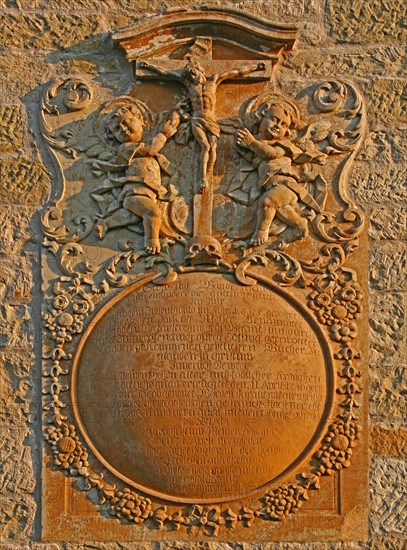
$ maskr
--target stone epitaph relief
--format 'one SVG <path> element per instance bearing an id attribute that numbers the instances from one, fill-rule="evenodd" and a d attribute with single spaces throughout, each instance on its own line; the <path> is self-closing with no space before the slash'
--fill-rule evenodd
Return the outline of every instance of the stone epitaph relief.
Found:
<path id="1" fill-rule="evenodd" d="M 79 74 L 52 82 L 44 93 L 40 109 L 42 133 L 57 175 L 52 196 L 42 218 L 44 257 L 43 429 L 48 448 L 46 471 L 63 470 L 51 479 L 74 479 L 74 490 L 87 493 L 97 516 L 115 518 L 120 536 L 136 524 L 152 533 L 178 531 L 177 537 L 219 536 L 242 539 L 247 528 L 267 531 L 268 540 L 286 536 L 285 521 L 314 512 L 340 532 L 344 503 L 339 503 L 343 471 L 351 467 L 353 453 L 361 436 L 361 348 L 359 333 L 362 293 L 357 274 L 359 237 L 363 234 L 363 216 L 347 195 L 351 164 L 364 136 L 365 112 L 361 95 L 350 82 L 336 80 L 308 83 L 292 96 L 276 87 L 274 75 L 280 57 L 292 48 L 299 29 L 290 25 L 273 25 L 233 11 L 182 11 L 177 10 L 113 34 L 113 43 L 124 50 L 134 70 L 134 85 L 115 94 Z M 327 477 L 333 479 L 335 507 L 331 517 L 313 497 Z"/>

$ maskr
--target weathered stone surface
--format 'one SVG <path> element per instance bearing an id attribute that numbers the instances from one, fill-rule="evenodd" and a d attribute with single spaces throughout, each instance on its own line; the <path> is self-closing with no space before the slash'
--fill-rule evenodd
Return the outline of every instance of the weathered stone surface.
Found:
<path id="1" fill-rule="evenodd" d="M 29 434 L 27 429 L 11 428 L 2 428 L 0 435 L 1 462 L 0 469 L 0 494 L 12 493 L 16 494 L 31 493 L 35 490 L 35 483 L 32 462 L 32 451 L 28 437 Z"/>
<path id="2" fill-rule="evenodd" d="M 0 423 L 9 426 L 20 426 L 33 421 L 35 414 L 35 397 L 29 375 L 31 365 L 33 360 L 28 353 L 5 351 L 0 352 Z"/>
<path id="3" fill-rule="evenodd" d="M 0 152 L 9 152 L 14 151 L 22 147 L 23 143 L 22 139 L 23 135 L 21 109 L 19 106 L 0 106 Z M 1 194 L 0 199 L 1 201 Z"/>
<path id="4" fill-rule="evenodd" d="M 25 305 L 0 304 L 0 347 L 19 348 L 26 348 L 30 346 L 33 338 L 33 327 L 31 321 L 31 309 Z"/>
<path id="5" fill-rule="evenodd" d="M 16 207 L 7 206 L 3 207 L 0 207 L 0 252 L 3 252 L 11 254 L 16 254 L 20 252 L 25 243 L 33 240 L 34 231 L 30 230 L 30 226 L 35 212 L 33 208 L 22 206 Z"/>
<path id="6" fill-rule="evenodd" d="M 21 543 L 13 541 L 2 541 L 3 547 L 2 545 L 2 550 L 59 550 L 63 548 L 62 545 L 55 544 L 41 543 L 30 542 L 29 544 Z"/>
<path id="7" fill-rule="evenodd" d="M 407 190 L 405 183 L 407 176 L 407 166 L 403 164 L 388 166 L 389 160 L 382 163 L 359 161 L 355 163 L 350 180 L 350 189 L 358 205 L 368 206 L 371 204 L 386 204 L 393 205 L 407 201 Z M 380 153 L 376 147 L 371 152 L 372 156 L 375 150 L 378 155 L 385 156 L 385 153 Z"/>
<path id="8" fill-rule="evenodd" d="M 40 83 L 50 78 L 54 73 L 52 66 L 45 63 L 45 54 L 23 53 L 14 51 L 0 54 L 0 70 L 3 75 L 7 74 L 7 78 L 2 81 L 0 85 L 0 101 L 5 102 L 10 101 L 10 97 L 22 98 L 24 101 L 24 96 L 30 92 L 31 94 L 31 100 L 33 100 L 33 95 L 36 95 L 36 101 L 39 101 L 39 97 L 40 91 L 33 92 Z"/>
<path id="9" fill-rule="evenodd" d="M 381 124 L 388 126 L 407 122 L 407 81 L 402 79 L 390 79 L 379 78 L 362 84 L 369 112 L 369 117 L 372 125 Z"/>
<path id="10" fill-rule="evenodd" d="M 405 320 L 406 300 L 406 296 L 401 294 L 391 293 L 375 293 L 371 295 L 370 306 L 370 324 L 371 350 L 370 359 L 372 363 L 383 364 L 399 361 L 404 362 L 406 358 L 405 341 L 406 343 L 406 324 Z"/>
<path id="11" fill-rule="evenodd" d="M 407 290 L 407 257 L 406 244 L 402 242 L 381 242 L 373 245 L 371 250 L 370 259 L 370 283 L 373 288 L 380 290 Z"/>
<path id="12" fill-rule="evenodd" d="M 407 402 L 406 397 L 405 382 L 407 371 L 405 367 L 397 366 L 372 368 L 370 371 L 370 413 L 372 418 L 376 421 L 396 429 L 407 425 Z"/>
<path id="13" fill-rule="evenodd" d="M 29 495 L 17 494 L 0 495 L 0 539 L 11 540 L 29 540 L 32 530 L 36 508 L 36 503 L 33 497 Z M 26 549 L 27 545 L 23 547 Z"/>
<path id="14" fill-rule="evenodd" d="M 0 302 L 18 303 L 30 301 L 32 288 L 32 273 L 33 257 L 8 256 L 0 253 L 0 264 L 1 268 L 0 275 Z"/>
<path id="15" fill-rule="evenodd" d="M 369 133 L 361 150 L 358 155 L 359 159 L 374 161 L 377 167 L 381 165 L 382 169 L 389 169 L 388 163 L 394 162 L 399 163 L 405 163 L 407 150 L 406 142 L 407 132 L 401 128 L 389 129 L 383 126 L 379 126 Z"/>
<path id="16" fill-rule="evenodd" d="M 401 428 L 397 430 L 391 429 L 387 429 L 380 425 L 374 424 L 370 431 L 370 446 L 371 450 L 374 454 L 392 457 L 402 459 L 407 457 L 407 429 Z"/>
<path id="17" fill-rule="evenodd" d="M 1 24 L 4 30 L 0 39 L 0 48 L 28 48 L 32 47 L 41 48 L 66 48 L 83 40 L 89 36 L 100 32 L 105 29 L 105 23 L 101 21 L 99 17 L 69 14 L 54 14 L 50 13 L 45 15 L 32 13 L 5 13 L 0 17 Z"/>
<path id="18" fill-rule="evenodd" d="M 407 157 L 407 130 L 401 128 L 395 130 L 392 137 L 392 141 L 393 159 L 396 161 L 404 161 Z"/>
<path id="19" fill-rule="evenodd" d="M 46 170 L 42 163 L 21 159 L 10 161 L 0 161 L 0 202 L 5 205 L 20 204 L 41 204 L 49 191 L 50 183 L 50 179 Z"/>
<path id="20" fill-rule="evenodd" d="M 368 75 L 377 76 L 403 76 L 406 72 L 404 61 L 405 55 L 405 50 L 402 46 L 393 45 L 371 48 L 341 48 L 327 48 L 323 51 L 317 51 L 310 49 L 295 52 L 288 54 L 282 66 L 294 69 L 301 76 L 311 78 L 331 77 L 335 75 L 340 77 L 347 76 L 359 76 L 363 77 Z"/>
<path id="21" fill-rule="evenodd" d="M 405 542 L 405 537 L 401 535 L 400 537 L 391 536 L 383 537 L 373 537 L 369 543 L 368 549 L 372 550 L 404 550 L 406 541 Z"/>
<path id="22" fill-rule="evenodd" d="M 343 2 L 340 0 L 329 0 L 327 4 L 327 20 L 328 26 L 332 35 L 339 40 L 357 42 L 392 42 L 406 40 L 406 31 L 402 21 L 405 20 L 407 13 L 405 4 L 383 0 L 371 0 L 368 2 L 353 2 L 350 0 Z"/>
<path id="23" fill-rule="evenodd" d="M 394 206 L 392 207 L 378 207 L 371 210 L 369 218 L 369 236 L 373 239 L 388 239 L 405 240 L 407 236 L 406 215 L 406 206 Z"/>
<path id="24" fill-rule="evenodd" d="M 403 480 L 405 480 L 407 475 L 407 461 L 392 459 L 381 457 L 373 457 L 371 465 L 371 525 L 372 533 L 380 535 L 388 533 L 400 534 L 406 534 L 405 512 L 405 508 L 407 504 L 407 497 Z"/>

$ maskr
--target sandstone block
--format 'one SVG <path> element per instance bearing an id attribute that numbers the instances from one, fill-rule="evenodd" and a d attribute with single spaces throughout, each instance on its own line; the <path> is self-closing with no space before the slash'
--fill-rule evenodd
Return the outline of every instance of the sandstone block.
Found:
<path id="1" fill-rule="evenodd" d="M 29 353 L 4 351 L 0 353 L 0 425 L 21 427 L 34 420 L 36 408 L 32 387 L 32 383 L 29 376 L 31 364 L 33 360 Z"/>
<path id="2" fill-rule="evenodd" d="M 23 132 L 21 112 L 21 108 L 18 106 L 0 106 L 0 152 L 8 152 L 15 151 L 23 146 Z M 1 194 L 0 199 L 1 201 Z"/>
<path id="3" fill-rule="evenodd" d="M 355 199 L 356 203 L 365 207 L 376 204 L 386 204 L 393 205 L 407 201 L 407 188 L 405 185 L 407 174 L 407 164 L 389 165 L 390 160 L 385 161 L 383 158 L 383 163 L 358 161 L 355 164 L 350 179 L 350 189 Z M 386 153 L 384 147 L 381 153 L 376 147 L 372 150 L 371 155 L 375 150 L 379 157 L 386 157 L 390 155 L 388 148 Z M 379 231 L 378 225 L 375 231 Z"/>
<path id="4" fill-rule="evenodd" d="M 23 257 L 0 254 L 0 264 L 1 268 L 0 275 L 0 302 L 21 303 L 29 301 L 31 297 L 33 281 L 32 280 L 32 272 L 33 258 L 25 256 Z"/>
<path id="5" fill-rule="evenodd" d="M 381 124 L 389 126 L 407 122 L 407 81 L 402 79 L 383 78 L 379 78 L 362 85 L 368 109 L 369 118 L 372 125 Z"/>
<path id="6" fill-rule="evenodd" d="M 19 159 L 10 161 L 0 161 L 0 202 L 3 204 L 30 204 L 37 205 L 43 202 L 50 188 L 50 179 L 42 163 L 38 162 L 32 162 L 28 160 Z"/>
<path id="7" fill-rule="evenodd" d="M 34 231 L 30 232 L 30 225 L 33 221 L 35 215 L 35 211 L 33 208 L 22 206 L 17 207 L 5 206 L 0 208 L 0 252 L 15 254 L 19 253 L 24 245 L 33 239 Z"/>
<path id="8" fill-rule="evenodd" d="M 387 364 L 398 361 L 402 364 L 406 359 L 406 352 L 405 348 L 406 338 L 406 323 L 405 319 L 406 303 L 406 295 L 394 293 L 372 293 L 370 303 L 370 328 L 371 350 L 370 359 L 373 364 Z"/>
<path id="9" fill-rule="evenodd" d="M 371 450 L 374 454 L 402 459 L 407 457 L 407 429 L 401 428 L 397 430 L 391 429 L 387 429 L 380 425 L 374 424 L 370 431 L 370 446 Z"/>
<path id="10" fill-rule="evenodd" d="M 31 308 L 25 305 L 20 305 L 0 304 L 0 348 L 4 347 L 20 349 L 26 349 L 30 347 L 34 337 L 34 328 L 31 319 Z"/>
<path id="11" fill-rule="evenodd" d="M 394 205 L 393 207 L 378 207 L 371 210 L 370 215 L 369 236 L 373 239 L 377 240 L 386 239 L 405 240 L 407 236 L 406 217 L 406 210 L 405 206 L 398 206 Z"/>
<path id="12" fill-rule="evenodd" d="M 28 430 L 19 428 L 5 428 L 0 431 L 0 447 L 1 461 L 2 465 L 0 469 L 0 494 L 13 493 L 17 494 L 26 493 L 32 493 L 35 488 L 35 484 L 34 473 L 32 463 L 32 449 L 30 443 Z"/>
<path id="13" fill-rule="evenodd" d="M 407 290 L 407 265 L 406 245 L 402 242 L 380 242 L 372 246 L 370 257 L 370 282 L 372 287 L 381 290 Z"/>
<path id="14" fill-rule="evenodd" d="M 29 48 L 33 47 L 45 49 L 56 48 L 65 48 L 74 45 L 92 35 L 99 33 L 103 30 L 106 30 L 104 22 L 98 17 L 94 15 L 90 16 L 75 14 L 63 14 L 47 13 L 46 15 L 35 13 L 4 13 L 0 18 L 1 24 L 4 31 L 0 39 L 0 48 Z"/>
<path id="15" fill-rule="evenodd" d="M 406 498 L 403 480 L 405 480 L 407 475 L 407 463 L 406 461 L 374 456 L 371 465 L 371 528 L 373 534 L 383 535 L 387 533 L 400 534 L 405 533 L 405 514 Z"/>
<path id="16" fill-rule="evenodd" d="M 0 540 L 27 540 L 31 534 L 37 505 L 34 499 L 31 495 L 21 494 L 5 494 L 0 496 Z M 27 544 L 24 545 L 24 550 L 27 550 Z"/>
<path id="17" fill-rule="evenodd" d="M 368 548 L 371 550 L 405 550 L 405 537 L 402 536 L 398 538 L 391 536 L 385 537 L 373 537 L 369 542 Z"/>
<path id="18" fill-rule="evenodd" d="M 7 74 L 7 78 L 0 84 L 0 101 L 9 102 L 11 97 L 22 98 L 30 92 L 32 93 L 40 83 L 45 81 L 50 78 L 55 73 L 51 65 L 45 63 L 45 54 L 37 53 L 6 52 L 0 55 L 0 70 L 2 74 Z M 36 92 L 36 97 L 31 96 L 31 100 L 40 101 L 40 91 L 38 88 Z"/>
<path id="19" fill-rule="evenodd" d="M 406 40 L 406 30 L 403 24 L 407 14 L 405 3 L 386 2 L 385 0 L 371 0 L 368 2 L 354 2 L 351 0 L 329 0 L 327 4 L 327 20 L 328 26 L 332 35 L 339 40 L 343 41 L 369 43 L 370 42 L 393 42 Z"/>
<path id="20" fill-rule="evenodd" d="M 390 45 L 386 46 L 367 48 L 359 48 L 355 47 L 339 50 L 335 48 L 327 48 L 322 51 L 311 49 L 295 51 L 288 55 L 282 66 L 295 70 L 300 76 L 319 79 L 326 77 L 339 76 L 362 77 L 370 75 L 375 76 L 403 76 L 406 70 L 404 66 L 404 51 L 402 47 Z"/>
<path id="21" fill-rule="evenodd" d="M 375 421 L 395 429 L 407 426 L 407 402 L 405 398 L 405 392 L 404 388 L 405 384 L 406 369 L 401 366 L 389 366 L 370 369 L 370 412 L 371 416 Z"/>

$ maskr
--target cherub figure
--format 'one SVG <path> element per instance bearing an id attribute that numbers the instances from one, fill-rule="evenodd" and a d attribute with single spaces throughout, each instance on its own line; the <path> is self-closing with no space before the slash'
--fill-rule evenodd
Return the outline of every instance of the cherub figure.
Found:
<path id="1" fill-rule="evenodd" d="M 217 147 L 217 141 L 220 135 L 220 127 L 216 120 L 216 94 L 219 84 L 226 79 L 248 75 L 257 71 L 264 71 L 266 67 L 264 61 L 239 69 L 227 71 L 217 74 L 207 75 L 203 67 L 198 63 L 194 61 L 188 63 L 185 68 L 178 70 L 165 70 L 145 62 L 140 62 L 140 67 L 147 69 L 161 76 L 175 79 L 183 83 L 187 89 L 192 106 L 191 127 L 193 135 L 200 146 L 201 151 L 199 164 L 200 172 L 199 178 L 200 184 L 200 192 L 206 192 L 209 178 L 212 173 L 216 159 Z"/>
<path id="2" fill-rule="evenodd" d="M 291 242 L 305 238 L 308 234 L 308 221 L 294 209 L 299 199 L 316 212 L 320 211 L 319 206 L 305 188 L 299 182 L 299 176 L 293 164 L 302 164 L 307 162 L 324 163 L 326 155 L 317 150 L 306 152 L 297 147 L 290 137 L 291 130 L 298 129 L 300 124 L 295 107 L 285 100 L 267 102 L 259 107 L 256 116 L 259 121 L 258 132 L 255 136 L 246 128 L 237 131 L 237 142 L 238 146 L 251 151 L 254 155 L 253 161 L 257 167 L 261 194 L 259 199 L 256 226 L 250 242 L 253 246 L 264 244 L 268 239 L 271 225 L 276 216 L 292 229 L 278 245 L 282 247 Z"/>
<path id="3" fill-rule="evenodd" d="M 158 201 L 167 193 L 167 189 L 161 184 L 161 176 L 160 165 L 167 160 L 159 154 L 166 142 L 177 130 L 180 120 L 180 115 L 177 111 L 173 111 L 168 119 L 154 136 L 149 141 L 143 142 L 143 133 L 146 122 L 141 109 L 135 104 L 128 103 L 118 106 L 110 116 L 107 123 L 108 128 L 116 140 L 121 143 L 118 152 L 115 164 L 98 162 L 98 166 L 111 172 L 119 172 L 124 170 L 125 176 L 121 178 L 116 178 L 114 183 L 122 185 L 122 190 L 117 202 L 119 207 L 109 216 L 99 220 L 95 226 L 98 237 L 102 240 L 108 230 L 130 224 L 129 219 L 136 217 L 142 218 L 144 229 L 144 244 L 147 251 L 153 254 L 160 252 L 159 234 L 162 221 Z"/>

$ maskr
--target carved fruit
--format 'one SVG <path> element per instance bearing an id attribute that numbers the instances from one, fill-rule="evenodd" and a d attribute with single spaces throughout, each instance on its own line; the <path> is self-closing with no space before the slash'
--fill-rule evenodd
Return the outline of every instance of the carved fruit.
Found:
<path id="1" fill-rule="evenodd" d="M 339 434 L 333 439 L 332 444 L 333 448 L 337 450 L 342 451 L 346 450 L 349 446 L 349 441 L 347 437 L 345 435 Z"/>
<path id="2" fill-rule="evenodd" d="M 340 305 L 337 305 L 332 308 L 332 312 L 333 316 L 337 319 L 342 319 L 346 318 L 347 314 L 347 311 L 345 307 Z"/>
<path id="3" fill-rule="evenodd" d="M 75 448 L 76 444 L 74 439 L 70 437 L 64 437 L 59 441 L 58 446 L 58 448 L 60 452 L 64 454 L 68 454 L 72 452 Z"/>
<path id="4" fill-rule="evenodd" d="M 62 327 L 67 327 L 71 326 L 74 320 L 72 315 L 69 313 L 66 312 L 59 314 L 57 318 L 58 325 Z"/>

